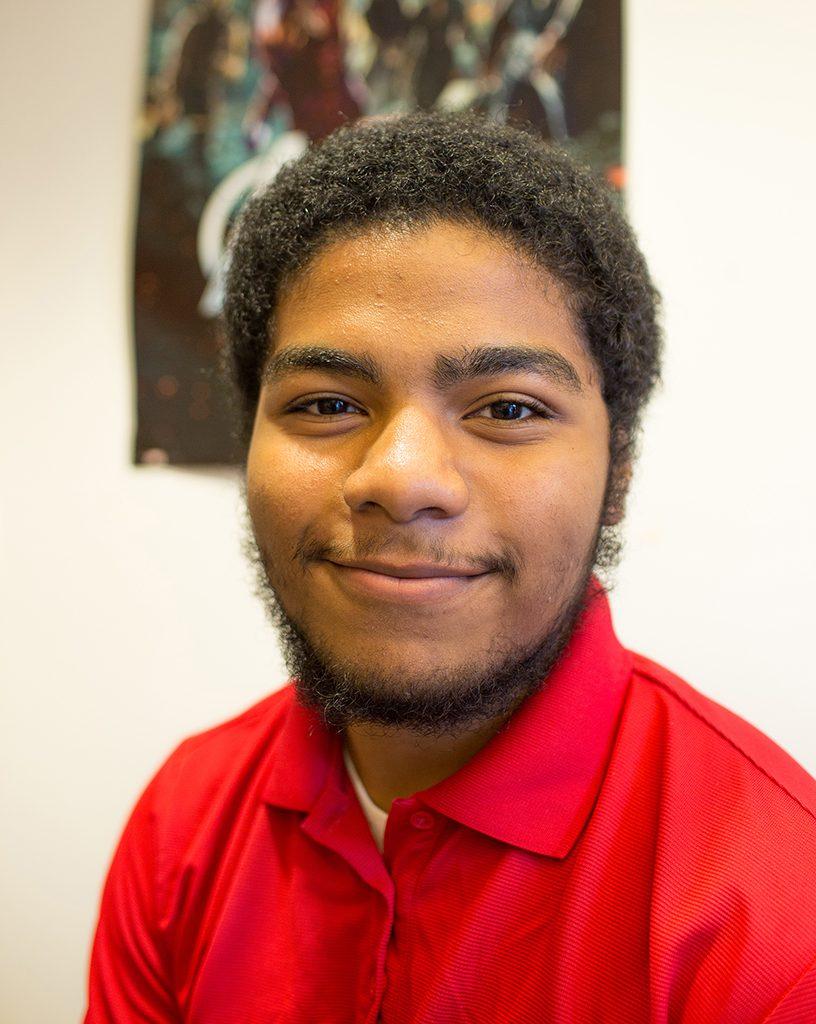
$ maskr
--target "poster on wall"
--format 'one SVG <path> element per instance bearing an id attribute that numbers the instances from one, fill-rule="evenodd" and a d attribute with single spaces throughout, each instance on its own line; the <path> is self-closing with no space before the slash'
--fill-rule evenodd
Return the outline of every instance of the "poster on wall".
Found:
<path id="1" fill-rule="evenodd" d="M 621 0 L 179 0 L 154 0 L 148 39 L 144 99 L 139 123 L 141 158 L 134 263 L 134 329 L 137 407 L 134 460 L 144 464 L 212 465 L 233 463 L 239 458 L 226 396 L 219 384 L 220 343 L 218 322 L 222 299 L 225 246 L 236 215 L 247 196 L 273 178 L 280 166 L 347 121 L 417 109 L 474 110 L 501 122 L 531 122 L 544 137 L 574 152 L 619 189 L 621 185 Z"/>

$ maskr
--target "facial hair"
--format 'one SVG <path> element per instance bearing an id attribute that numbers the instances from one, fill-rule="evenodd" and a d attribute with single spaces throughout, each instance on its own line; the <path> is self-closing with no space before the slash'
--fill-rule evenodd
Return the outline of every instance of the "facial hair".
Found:
<path id="1" fill-rule="evenodd" d="M 249 512 L 245 510 L 243 550 L 255 573 L 256 592 L 279 635 L 282 656 L 294 682 L 296 695 L 300 703 L 319 712 L 328 729 L 342 734 L 351 724 L 367 724 L 408 729 L 429 738 L 461 734 L 489 720 L 509 717 L 519 705 L 541 688 L 566 647 L 586 604 L 601 591 L 589 586 L 593 571 L 603 546 L 604 530 L 599 526 L 591 546 L 582 559 L 573 588 L 540 635 L 528 645 L 498 652 L 495 662 L 489 663 L 483 658 L 417 678 L 374 671 L 354 665 L 351 658 L 338 657 L 319 636 L 307 634 L 302 625 L 288 614 L 272 581 L 253 531 Z"/>

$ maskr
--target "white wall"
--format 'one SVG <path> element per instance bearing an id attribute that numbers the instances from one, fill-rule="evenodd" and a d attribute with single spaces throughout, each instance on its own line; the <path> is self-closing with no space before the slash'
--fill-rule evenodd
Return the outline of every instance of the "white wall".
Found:
<path id="1" fill-rule="evenodd" d="M 130 229 L 136 153 L 130 128 L 137 105 L 147 11 L 144 0 L 104 4 L 80 0 L 65 9 L 43 0 L 7 5 L 0 42 L 0 94 L 3 104 L 0 258 L 3 303 L 0 353 L 2 656 L 3 886 L 0 949 L 0 1023 L 57 1024 L 78 1020 L 84 1001 L 86 962 L 102 879 L 116 838 L 136 795 L 163 757 L 182 737 L 239 711 L 283 681 L 283 668 L 240 556 L 236 481 L 230 474 L 130 467 L 132 421 L 128 305 Z M 629 545 L 614 603 L 622 640 L 658 659 L 762 727 L 816 773 L 816 682 L 811 651 L 814 483 L 812 253 L 815 222 L 811 178 L 816 161 L 812 45 L 816 8 L 797 0 L 630 1 L 628 82 L 630 210 L 665 300 L 668 341 L 665 390 L 653 406 L 630 512 Z"/>

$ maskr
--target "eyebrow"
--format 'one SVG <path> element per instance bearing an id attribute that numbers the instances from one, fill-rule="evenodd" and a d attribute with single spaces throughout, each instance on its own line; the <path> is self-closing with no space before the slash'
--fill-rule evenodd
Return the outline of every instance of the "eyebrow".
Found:
<path id="1" fill-rule="evenodd" d="M 466 349 L 457 357 L 438 355 L 433 377 L 435 385 L 442 391 L 460 383 L 476 379 L 497 376 L 511 371 L 533 372 L 546 377 L 558 385 L 577 393 L 582 391 L 581 378 L 572 363 L 559 353 L 549 349 L 543 349 L 527 346 L 481 346 L 470 349 Z"/>
<path id="2" fill-rule="evenodd" d="M 545 377 L 557 385 L 577 393 L 582 391 L 581 379 L 573 364 L 558 352 L 529 346 L 507 346 L 494 345 L 465 348 L 457 355 L 437 355 L 431 380 L 438 391 L 446 391 L 457 385 L 474 380 L 498 376 L 513 371 L 532 372 Z M 322 370 L 381 386 L 383 382 L 383 374 L 375 360 L 364 354 L 358 355 L 342 349 L 313 345 L 285 349 L 273 355 L 265 366 L 262 376 L 264 383 L 270 383 L 304 370 Z"/>

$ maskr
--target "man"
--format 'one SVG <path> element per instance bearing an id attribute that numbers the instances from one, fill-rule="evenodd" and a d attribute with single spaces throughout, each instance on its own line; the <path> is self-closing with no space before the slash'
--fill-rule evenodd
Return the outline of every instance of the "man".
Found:
<path id="1" fill-rule="evenodd" d="M 92 958 L 88 1022 L 377 1022 L 385 1024 L 622 1022 L 778 1024 L 816 1020 L 816 785 L 772 742 L 665 670 L 619 646 L 596 569 L 611 564 L 641 410 L 659 375 L 656 296 L 631 232 L 604 187 L 527 133 L 465 117 L 413 115 L 343 129 L 287 167 L 244 211 L 233 245 L 225 305 L 233 370 L 246 421 L 249 548 L 295 681 L 233 720 L 183 742 L 148 785 L 125 829 L 108 876 Z"/>

